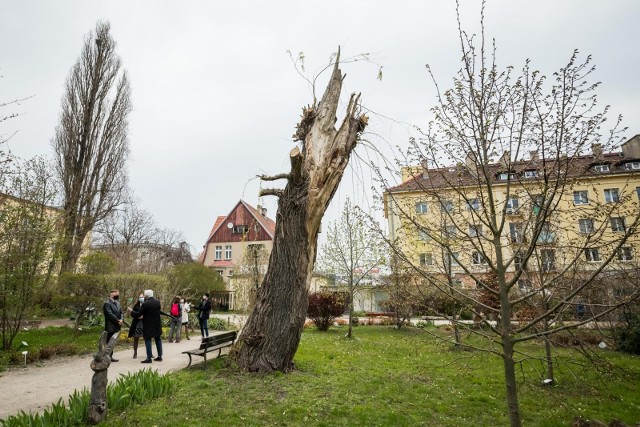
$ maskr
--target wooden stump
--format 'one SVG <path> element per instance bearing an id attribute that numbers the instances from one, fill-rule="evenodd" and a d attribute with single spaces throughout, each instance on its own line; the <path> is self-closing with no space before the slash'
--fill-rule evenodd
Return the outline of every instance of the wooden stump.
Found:
<path id="1" fill-rule="evenodd" d="M 118 333 L 114 334 L 109 342 L 106 341 L 107 333 L 106 331 L 102 333 L 98 342 L 98 352 L 95 354 L 90 366 L 94 373 L 91 384 L 91 393 L 90 402 L 88 410 L 88 423 L 93 424 L 97 424 L 105 420 L 107 415 L 107 387 L 108 379 L 107 374 L 111 361 L 112 350 L 119 335 Z"/>

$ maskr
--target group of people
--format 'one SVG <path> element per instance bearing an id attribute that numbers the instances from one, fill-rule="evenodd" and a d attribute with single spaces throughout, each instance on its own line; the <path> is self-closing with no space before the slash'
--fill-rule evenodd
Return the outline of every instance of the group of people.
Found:
<path id="1" fill-rule="evenodd" d="M 210 316 L 211 306 L 208 293 L 204 294 L 199 305 L 195 307 L 177 295 L 171 302 L 170 314 L 162 311 L 160 301 L 155 298 L 153 290 L 146 290 L 138 296 L 135 306 L 126 308 L 132 318 L 128 336 L 133 339 L 134 359 L 137 359 L 137 352 L 140 336 L 144 339 L 147 358 L 140 363 L 152 363 L 152 361 L 162 361 L 162 333 L 161 314 L 170 318 L 170 330 L 168 338 L 168 343 L 176 342 L 180 342 L 182 329 L 184 326 L 185 336 L 189 341 L 189 313 L 192 308 L 198 311 L 198 317 L 202 338 L 209 337 L 208 320 Z M 114 334 L 119 333 L 125 323 L 124 316 L 119 300 L 119 290 L 112 290 L 103 306 L 103 311 L 105 319 L 105 329 L 108 343 Z M 155 342 L 157 357 L 152 355 L 152 338 Z M 119 361 L 111 356 L 112 363 Z"/>

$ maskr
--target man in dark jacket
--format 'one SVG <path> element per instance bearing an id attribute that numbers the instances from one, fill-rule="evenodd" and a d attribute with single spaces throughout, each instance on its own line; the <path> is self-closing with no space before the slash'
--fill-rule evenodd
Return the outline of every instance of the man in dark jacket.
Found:
<path id="1" fill-rule="evenodd" d="M 119 300 L 119 290 L 112 290 L 107 301 L 103 304 L 103 312 L 105 319 L 105 330 L 107 333 L 107 342 L 108 344 L 113 335 L 120 332 L 123 321 L 123 317 Z M 111 353 L 111 362 L 118 362 L 118 360 L 113 358 Z"/>
<path id="2" fill-rule="evenodd" d="M 198 306 L 194 307 L 198 312 L 199 310 L 198 318 L 200 326 L 202 338 L 209 337 L 208 326 L 208 321 L 210 316 L 210 312 L 212 307 L 211 303 L 209 299 L 209 294 L 205 293 L 202 298 L 202 300 Z"/>
<path id="3" fill-rule="evenodd" d="M 144 302 L 141 306 L 140 311 L 132 311 L 132 316 L 136 318 L 143 318 L 143 336 L 145 343 L 147 358 L 140 363 L 152 363 L 152 352 L 151 339 L 154 338 L 157 351 L 157 357 L 153 360 L 158 361 L 162 361 L 162 344 L 161 340 L 162 328 L 160 314 L 166 314 L 161 312 L 161 305 L 159 301 L 154 298 L 154 294 L 152 290 L 144 290 Z"/>

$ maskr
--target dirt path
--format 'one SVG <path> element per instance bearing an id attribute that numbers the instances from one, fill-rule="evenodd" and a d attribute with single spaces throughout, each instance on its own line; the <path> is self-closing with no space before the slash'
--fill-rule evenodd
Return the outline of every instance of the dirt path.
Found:
<path id="1" fill-rule="evenodd" d="M 86 355 L 81 357 L 65 357 L 46 362 L 40 366 L 30 365 L 25 368 L 14 368 L 0 374 L 0 419 L 17 413 L 21 410 L 39 412 L 62 397 L 64 399 L 75 390 L 79 390 L 85 387 L 90 388 L 92 373 L 90 366 L 92 355 Z M 180 370 L 186 367 L 188 363 L 188 357 L 180 352 L 193 349 L 199 346 L 200 338 L 198 334 L 189 340 L 183 340 L 179 343 L 168 343 L 163 340 L 163 361 L 150 364 L 140 364 L 145 357 L 144 343 L 138 351 L 139 355 L 138 359 L 132 359 L 133 350 L 129 349 L 115 352 L 115 357 L 120 361 L 111 365 L 108 374 L 110 382 L 115 380 L 123 373 L 132 372 L 149 367 L 163 373 Z M 212 352 L 212 357 L 218 354 Z M 154 356 L 156 350 L 153 345 Z M 198 359 L 194 363 L 201 363 Z"/>

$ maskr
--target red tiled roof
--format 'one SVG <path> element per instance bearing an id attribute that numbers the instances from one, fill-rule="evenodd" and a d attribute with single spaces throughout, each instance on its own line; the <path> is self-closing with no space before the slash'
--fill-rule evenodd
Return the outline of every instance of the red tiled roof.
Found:
<path id="1" fill-rule="evenodd" d="M 261 225 L 267 232 L 273 238 L 275 234 L 275 221 L 265 216 L 255 208 L 242 200 L 241 201 L 244 205 L 258 221 Z"/>
<path id="2" fill-rule="evenodd" d="M 224 221 L 226 218 L 226 216 L 218 216 L 210 232 L 209 236 L 207 240 L 208 241 L 218 228 Z"/>
<path id="3" fill-rule="evenodd" d="M 212 267 L 232 267 L 234 266 L 231 260 L 215 260 L 213 263 Z"/>

